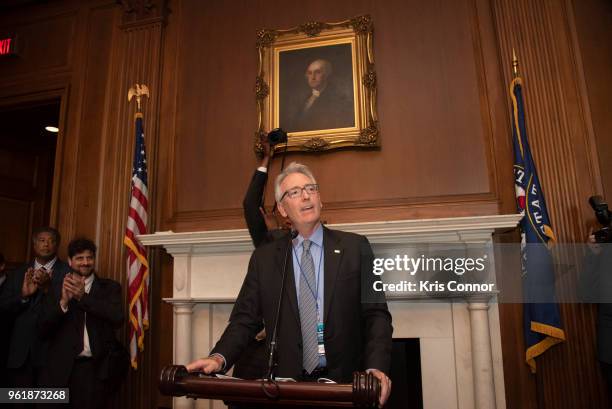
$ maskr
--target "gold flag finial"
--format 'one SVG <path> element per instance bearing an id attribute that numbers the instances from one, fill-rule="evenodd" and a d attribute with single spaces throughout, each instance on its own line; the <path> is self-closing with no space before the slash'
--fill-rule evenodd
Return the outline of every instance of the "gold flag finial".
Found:
<path id="1" fill-rule="evenodd" d="M 136 84 L 128 90 L 128 101 L 132 101 L 130 100 L 134 97 L 136 97 L 137 107 L 137 112 L 141 112 L 141 97 L 147 95 L 145 96 L 149 97 L 149 90 L 147 86 L 143 84 Z"/>
<path id="2" fill-rule="evenodd" d="M 515 78 L 518 77 L 518 67 L 519 63 L 517 58 L 516 55 L 514 48 L 513 47 L 512 54 L 512 63 L 513 75 Z"/>

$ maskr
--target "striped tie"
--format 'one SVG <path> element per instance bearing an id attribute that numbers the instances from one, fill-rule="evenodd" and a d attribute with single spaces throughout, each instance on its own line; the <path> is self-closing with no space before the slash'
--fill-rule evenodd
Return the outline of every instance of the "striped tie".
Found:
<path id="1" fill-rule="evenodd" d="M 319 361 L 318 356 L 316 329 L 317 322 L 316 305 L 316 284 L 314 264 L 310 249 L 312 242 L 309 240 L 303 240 L 303 251 L 300 264 L 301 269 L 299 299 L 301 328 L 303 344 L 303 367 L 307 373 L 311 373 L 317 366 Z"/>

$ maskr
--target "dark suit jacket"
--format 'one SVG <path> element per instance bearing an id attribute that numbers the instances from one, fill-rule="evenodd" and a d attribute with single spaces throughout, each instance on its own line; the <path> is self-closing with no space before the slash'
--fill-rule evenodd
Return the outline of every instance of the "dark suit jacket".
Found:
<path id="1" fill-rule="evenodd" d="M 609 248 L 610 244 L 605 244 L 600 255 L 589 254 L 586 258 L 585 263 L 579 282 L 579 294 L 583 302 L 598 303 L 597 332 L 597 354 L 600 361 L 610 364 L 612 364 L 612 249 Z"/>
<path id="2" fill-rule="evenodd" d="M 123 322 L 123 312 L 121 290 L 120 284 L 113 280 L 96 277 L 88 294 L 84 294 L 80 301 L 74 299 L 70 301 L 67 313 L 63 312 L 59 303 L 61 296 L 61 284 L 53 287 L 53 291 L 49 291 L 43 300 L 44 307 L 38 321 L 38 331 L 41 338 L 47 340 L 53 353 L 48 356 L 47 364 L 43 371 L 41 385 L 53 387 L 67 386 L 75 359 L 80 353 L 80 334 L 77 321 L 77 309 L 86 312 L 86 325 L 97 378 L 101 380 L 106 380 L 112 375 L 109 371 L 107 357 L 115 342 L 114 329 L 119 328 Z"/>
<path id="3" fill-rule="evenodd" d="M 21 290 L 26 270 L 35 264 L 31 263 L 17 269 L 8 276 L 0 294 L 0 311 L 8 313 L 15 317 L 11 339 L 7 364 L 7 368 L 19 368 L 23 365 L 30 354 L 31 365 L 42 366 L 46 362 L 47 343 L 37 337 L 36 325 L 38 317 L 42 310 L 43 291 L 38 291 L 28 298 L 28 302 L 22 302 Z M 54 265 L 51 286 L 61 284 L 66 273 L 70 270 L 67 264 L 58 259 Z"/>
<path id="4" fill-rule="evenodd" d="M 248 187 L 243 203 L 244 214 L 248 229 L 254 245 L 257 249 L 263 243 L 270 242 L 287 234 L 286 230 L 278 229 L 268 231 L 265 221 L 259 210 L 264 192 L 265 185 L 268 177 L 268 173 L 256 170 Z M 245 349 L 235 365 L 233 375 L 240 378 L 247 379 L 257 379 L 261 378 L 265 371 L 267 364 L 267 342 L 265 340 L 257 340 L 253 338 Z M 259 329 L 263 328 L 263 324 L 261 324 Z M 229 318 L 232 320 L 233 316 Z"/>
<path id="5" fill-rule="evenodd" d="M 332 86 L 328 86 L 313 103 L 309 109 L 304 112 L 304 108 L 311 94 L 307 95 L 294 109 L 293 120 L 289 127 L 288 131 L 293 132 L 350 127 L 355 126 L 353 99 L 346 97 L 338 90 Z"/>
<path id="6" fill-rule="evenodd" d="M 269 231 L 266 226 L 265 221 L 259 210 L 264 190 L 268 175 L 267 172 L 263 172 L 256 170 L 252 178 L 243 202 L 243 207 L 245 219 L 252 240 L 255 247 L 259 247 L 261 244 L 279 239 L 287 235 L 287 229 L 276 229 Z"/>
<path id="7" fill-rule="evenodd" d="M 267 172 L 263 172 L 256 170 L 248 187 L 243 203 L 244 216 L 252 240 L 255 247 L 258 247 L 261 243 L 265 241 L 268 230 L 263 217 L 260 212 L 259 208 L 261 204 L 264 189 L 268 176 Z"/>
<path id="8" fill-rule="evenodd" d="M 324 248 L 324 319 L 325 329 L 324 338 L 329 378 L 344 382 L 351 382 L 353 371 L 377 368 L 388 374 L 390 365 L 392 326 L 391 319 L 384 297 L 377 303 L 362 303 L 362 290 L 373 298 L 371 265 L 372 255 L 369 243 L 364 236 L 324 228 L 323 244 Z M 232 313 L 232 319 L 212 353 L 219 353 L 225 357 L 228 369 L 234 363 L 255 333 L 263 317 L 267 333 L 272 334 L 281 281 L 283 262 L 288 242 L 283 239 L 257 247 L 252 256 L 246 277 Z M 302 374 L 302 340 L 292 262 L 290 262 L 279 324 L 277 376 L 297 378 Z M 365 273 L 362 280 L 362 267 Z"/>
<path id="9" fill-rule="evenodd" d="M 2 330 L 3 334 L 0 338 L 0 386 L 4 387 L 8 385 L 8 382 L 6 369 L 7 359 L 9 355 L 9 351 L 13 322 L 12 316 L 7 312 L 0 311 L 0 327 Z M 2 284 L 0 284 L 0 294 L 8 279 L 8 274 L 12 274 L 8 271 L 6 278 Z"/>

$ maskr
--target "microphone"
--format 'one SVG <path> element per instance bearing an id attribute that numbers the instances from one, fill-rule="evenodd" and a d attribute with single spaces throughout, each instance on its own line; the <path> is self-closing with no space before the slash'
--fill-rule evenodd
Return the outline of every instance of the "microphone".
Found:
<path id="1" fill-rule="evenodd" d="M 269 346 L 268 370 L 264 381 L 274 380 L 274 370 L 277 365 L 276 361 L 277 339 L 277 332 L 284 292 L 284 288 L 288 271 L 288 261 L 290 250 L 292 247 L 292 240 L 299 235 L 297 231 L 292 229 L 288 235 L 288 240 L 285 254 L 282 278 L 279 295 L 279 300 L 277 308 L 271 340 Z"/>

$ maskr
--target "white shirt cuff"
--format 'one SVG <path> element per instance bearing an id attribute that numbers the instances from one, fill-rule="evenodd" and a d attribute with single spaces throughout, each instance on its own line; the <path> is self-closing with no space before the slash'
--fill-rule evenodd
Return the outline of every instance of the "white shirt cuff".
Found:
<path id="1" fill-rule="evenodd" d="M 218 353 L 214 353 L 210 355 L 211 357 L 215 356 L 219 357 L 223 360 L 223 364 L 221 369 L 220 370 L 220 371 L 224 371 L 227 365 L 226 364 L 226 360 L 224 356 Z"/>
<path id="2" fill-rule="evenodd" d="M 265 173 L 267 173 L 267 167 L 265 167 L 261 166 L 256 169 L 259 171 Z"/>

